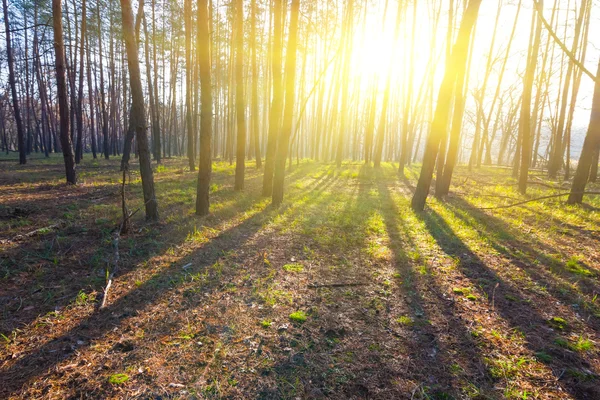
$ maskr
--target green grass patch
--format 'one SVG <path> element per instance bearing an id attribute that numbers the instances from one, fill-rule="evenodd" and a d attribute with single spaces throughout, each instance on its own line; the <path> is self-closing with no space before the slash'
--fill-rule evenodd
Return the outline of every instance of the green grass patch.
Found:
<path id="1" fill-rule="evenodd" d="M 558 330 L 563 330 L 567 329 L 569 325 L 567 321 L 564 319 L 560 317 L 553 317 L 548 320 L 548 324 L 553 328 L 557 329 Z"/>
<path id="2" fill-rule="evenodd" d="M 289 319 L 294 322 L 300 323 L 304 323 L 307 319 L 307 315 L 302 311 L 298 311 L 294 312 L 289 315 Z"/>
<path id="3" fill-rule="evenodd" d="M 290 272 L 298 273 L 304 271 L 304 268 L 302 264 L 297 263 L 294 263 L 290 264 L 286 264 L 282 267 L 285 271 Z"/>
<path id="4" fill-rule="evenodd" d="M 130 377 L 126 374 L 121 373 L 119 374 L 115 374 L 111 375 L 108 379 L 108 382 L 114 385 L 119 385 L 129 381 Z"/>

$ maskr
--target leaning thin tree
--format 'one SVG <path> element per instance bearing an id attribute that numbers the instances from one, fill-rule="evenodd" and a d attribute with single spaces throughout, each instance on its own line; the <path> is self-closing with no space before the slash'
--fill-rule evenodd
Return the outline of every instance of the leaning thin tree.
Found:
<path id="1" fill-rule="evenodd" d="M 142 87 L 137 43 L 134 30 L 134 19 L 130 0 L 121 0 L 123 31 L 123 35 L 125 43 L 130 81 L 132 102 L 129 122 L 130 128 L 135 131 L 138 152 L 146 216 L 146 220 L 158 220 L 158 208 L 154 189 L 153 172 L 151 166 L 150 152 L 146 130 L 146 119 L 145 115 L 143 91 Z"/>

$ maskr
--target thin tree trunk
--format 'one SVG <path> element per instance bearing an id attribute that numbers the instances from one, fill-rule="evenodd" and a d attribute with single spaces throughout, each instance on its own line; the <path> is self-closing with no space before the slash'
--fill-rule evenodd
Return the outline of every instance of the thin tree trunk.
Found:
<path id="1" fill-rule="evenodd" d="M 20 111 L 19 101 L 17 93 L 13 54 L 11 40 L 7 0 L 3 0 L 3 9 L 5 29 L 7 60 L 9 71 L 9 82 L 11 90 L 14 115 L 17 131 L 19 158 L 19 164 L 26 164 L 27 161 L 26 156 L 24 129 Z"/>
<path id="2" fill-rule="evenodd" d="M 283 97 L 282 74 L 282 14 L 283 9 L 282 4 L 282 0 L 274 0 L 273 3 L 273 43 L 271 63 L 272 84 L 273 86 L 271 107 L 269 115 L 269 129 L 267 141 L 267 146 L 263 179 L 263 185 L 262 196 L 272 196 L 274 166 L 277 147 L 277 142 L 280 126 Z"/>
<path id="3" fill-rule="evenodd" d="M 211 46 L 208 4 L 208 0 L 198 0 L 198 28 L 197 37 L 198 49 L 197 47 L 200 77 L 201 97 L 200 144 L 199 166 L 196 205 L 196 214 L 203 216 L 208 214 L 210 205 L 209 195 L 212 165 L 211 152 L 212 126 L 212 110 L 213 106 L 211 72 Z"/>
<path id="4" fill-rule="evenodd" d="M 60 136 L 61 144 L 65 166 L 67 183 L 76 184 L 77 180 L 75 168 L 75 164 L 71 138 L 69 134 L 69 115 L 67 93 L 67 86 L 65 74 L 65 60 L 62 21 L 62 7 L 61 0 L 52 0 L 52 8 L 54 37 L 55 59 L 57 86 L 57 93 L 59 105 L 60 121 Z"/>
<path id="5" fill-rule="evenodd" d="M 600 80 L 597 80 L 595 83 L 590 122 L 572 184 L 571 191 L 567 201 L 568 204 L 581 204 L 583 200 L 583 193 L 589 180 L 592 169 L 592 163 L 597 166 L 598 160 L 597 154 L 600 150 Z M 600 62 L 599 60 L 596 76 L 600 77 Z"/>
<path id="6" fill-rule="evenodd" d="M 288 42 L 286 55 L 285 74 L 285 106 L 281 134 L 279 139 L 275 165 L 272 200 L 273 205 L 280 205 L 283 200 L 284 193 L 285 165 L 292 129 L 295 95 L 295 84 L 297 49 L 298 23 L 300 0 L 292 0 L 291 7 L 290 21 Z"/>
<path id="7" fill-rule="evenodd" d="M 157 201 L 155 197 L 153 174 L 146 130 L 146 122 L 144 106 L 144 102 L 138 54 L 138 46 L 135 38 L 133 16 L 130 0 L 121 0 L 123 30 L 123 34 L 127 55 L 132 101 L 130 117 L 130 122 L 131 129 L 135 130 L 139 159 L 146 216 L 146 220 L 159 220 Z"/>
<path id="8" fill-rule="evenodd" d="M 521 109 L 521 113 L 519 121 L 519 132 L 521 139 L 521 162 L 518 187 L 522 194 L 526 193 L 529 169 L 531 158 L 532 149 L 531 120 L 531 109 L 532 93 L 541 38 L 541 24 L 538 20 L 536 23 L 535 35 L 532 48 L 529 53 L 529 57 L 528 64 L 524 79 Z"/>
<path id="9" fill-rule="evenodd" d="M 236 111 L 237 133 L 236 167 L 235 172 L 235 182 L 234 189 L 240 191 L 244 189 L 245 161 L 246 133 L 245 107 L 243 74 L 244 52 L 244 30 L 243 21 L 244 17 L 243 10 L 243 0 L 237 0 L 235 4 L 235 27 L 234 29 L 236 37 L 235 44 L 236 42 L 235 78 L 236 88 L 235 92 L 236 96 Z"/>

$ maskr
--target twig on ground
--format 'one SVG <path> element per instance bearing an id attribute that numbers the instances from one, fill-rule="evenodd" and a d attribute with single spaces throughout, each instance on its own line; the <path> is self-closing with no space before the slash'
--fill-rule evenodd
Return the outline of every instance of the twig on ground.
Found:
<path id="1" fill-rule="evenodd" d="M 562 197 L 571 194 L 571 192 L 565 192 L 559 194 L 540 197 L 519 202 L 507 205 L 498 206 L 492 207 L 483 207 L 477 208 L 480 210 L 487 210 L 502 209 L 509 208 L 529 203 L 548 199 Z M 600 195 L 600 192 L 591 191 L 593 192 L 577 192 L 573 194 L 592 195 Z"/>
<path id="2" fill-rule="evenodd" d="M 63 221 L 59 221 L 59 222 L 48 226 L 40 228 L 22 235 L 18 235 L 13 238 L 6 242 L 22 240 L 36 235 L 42 232 L 46 233 L 46 232 L 63 227 L 66 223 Z"/>
<path id="3" fill-rule="evenodd" d="M 307 287 L 310 288 L 314 288 L 333 287 L 343 287 L 362 286 L 367 285 L 367 283 L 353 282 L 355 283 L 350 282 L 348 283 L 340 283 L 320 284 L 308 284 Z"/>

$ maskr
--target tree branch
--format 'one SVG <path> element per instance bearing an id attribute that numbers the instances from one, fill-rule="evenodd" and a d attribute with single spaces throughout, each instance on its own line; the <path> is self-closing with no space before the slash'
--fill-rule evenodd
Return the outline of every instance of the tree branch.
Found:
<path id="1" fill-rule="evenodd" d="M 600 79 L 598 78 L 584 66 L 566 46 L 560 39 L 552 29 L 552 28 L 543 15 L 543 11 L 538 0 L 534 0 L 535 6 L 536 11 L 539 18 L 548 32 L 559 46 L 565 53 L 574 64 L 579 68 L 595 82 L 598 83 Z"/>

